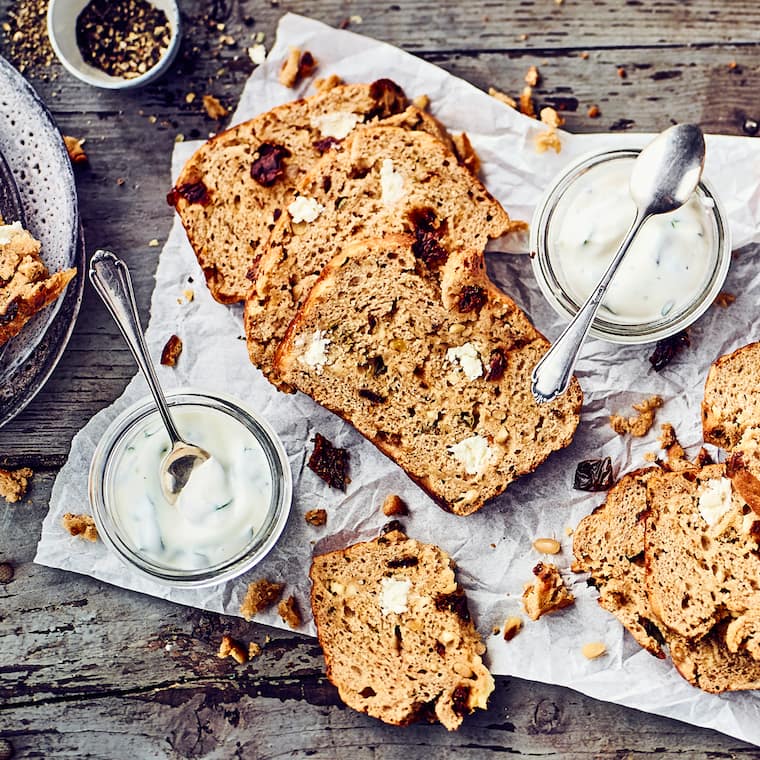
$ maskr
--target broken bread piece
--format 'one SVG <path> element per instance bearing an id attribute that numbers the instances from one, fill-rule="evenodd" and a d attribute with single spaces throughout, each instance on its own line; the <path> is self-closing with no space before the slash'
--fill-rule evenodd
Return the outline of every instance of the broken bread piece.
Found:
<path id="1" fill-rule="evenodd" d="M 556 566 L 550 563 L 539 562 L 533 569 L 533 574 L 537 577 L 535 582 L 527 584 L 522 596 L 523 606 L 526 613 L 533 621 L 538 620 L 542 615 L 560 610 L 573 604 L 575 599 L 573 595 L 566 587 Z"/>
<path id="2" fill-rule="evenodd" d="M 18 334 L 26 323 L 37 313 L 55 301 L 64 291 L 67 285 L 76 274 L 76 268 L 62 270 L 51 275 L 40 256 L 40 243 L 18 222 L 0 226 L 0 346 Z"/>
<path id="3" fill-rule="evenodd" d="M 530 373 L 549 345 L 510 298 L 494 287 L 485 273 L 483 253 L 453 249 L 439 260 L 430 258 L 413 237 L 402 235 L 350 243 L 326 267 L 289 328 L 276 355 L 276 372 L 283 380 L 350 422 L 446 509 L 462 516 L 473 513 L 520 476 L 534 470 L 553 452 L 569 443 L 578 423 L 582 394 L 574 379 L 567 393 L 548 404 L 536 404 L 530 390 Z"/>
<path id="4" fill-rule="evenodd" d="M 485 709 L 495 683 L 480 657 L 486 649 L 471 619 L 464 594 L 455 577 L 452 559 L 440 548 L 411 539 L 396 529 L 374 540 L 315 557 L 310 570 L 312 585 L 311 601 L 318 636 L 325 658 L 327 675 L 346 705 L 393 725 L 406 725 L 417 720 L 439 720 L 449 731 L 458 728 L 465 716 L 476 708 Z"/>
<path id="5" fill-rule="evenodd" d="M 289 391 L 273 366 L 274 354 L 289 325 L 323 268 L 345 243 L 360 238 L 374 238 L 393 233 L 412 233 L 420 258 L 437 267 L 457 247 L 481 252 L 490 238 L 498 238 L 507 231 L 510 219 L 500 205 L 442 142 L 424 131 L 412 131 L 389 126 L 358 127 L 345 142 L 341 151 L 329 151 L 296 186 L 296 196 L 272 231 L 267 250 L 259 263 L 255 285 L 246 302 L 245 325 L 250 360 L 275 384 Z"/>

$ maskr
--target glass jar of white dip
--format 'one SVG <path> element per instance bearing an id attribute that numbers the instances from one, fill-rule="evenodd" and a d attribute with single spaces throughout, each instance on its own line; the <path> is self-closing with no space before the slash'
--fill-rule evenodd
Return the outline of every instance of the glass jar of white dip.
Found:
<path id="1" fill-rule="evenodd" d="M 124 411 L 111 424 L 97 446 L 90 468 L 89 492 L 98 531 L 103 540 L 126 565 L 157 582 L 175 587 L 200 587 L 221 583 L 248 571 L 268 553 L 284 529 L 292 503 L 292 476 L 284 447 L 267 422 L 232 398 L 184 389 L 170 394 L 167 400 L 180 435 L 209 452 L 212 458 L 195 469 L 175 504 L 168 504 L 160 490 L 159 464 L 171 445 L 152 398 L 143 400 Z"/>
<path id="2" fill-rule="evenodd" d="M 703 178 L 690 202 L 672 213 L 651 217 L 639 232 L 611 284 L 589 334 L 616 343 L 631 344 L 653 342 L 672 335 L 692 324 L 713 302 L 722 288 L 731 260 L 730 235 L 725 211 L 708 182 Z M 618 149 L 586 156 L 572 163 L 554 181 L 537 206 L 532 222 L 530 248 L 534 273 L 544 296 L 561 317 L 572 318 L 601 277 L 633 220 L 636 211 L 628 189 L 631 170 L 639 149 Z"/>

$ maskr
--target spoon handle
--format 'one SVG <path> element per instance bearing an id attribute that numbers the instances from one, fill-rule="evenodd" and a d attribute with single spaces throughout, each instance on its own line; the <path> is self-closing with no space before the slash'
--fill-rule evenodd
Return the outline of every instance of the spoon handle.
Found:
<path id="1" fill-rule="evenodd" d="M 97 250 L 90 261 L 89 278 L 125 338 L 126 342 L 147 382 L 170 437 L 172 445 L 183 441 L 177 430 L 160 386 L 146 346 L 138 314 L 129 270 L 125 263 L 110 251 Z"/>
<path id="2" fill-rule="evenodd" d="M 628 232 L 596 288 L 590 295 L 560 336 L 533 369 L 531 389 L 537 403 L 548 402 L 563 394 L 568 388 L 582 346 L 613 277 L 638 231 L 649 215 L 637 210 L 636 215 Z"/>

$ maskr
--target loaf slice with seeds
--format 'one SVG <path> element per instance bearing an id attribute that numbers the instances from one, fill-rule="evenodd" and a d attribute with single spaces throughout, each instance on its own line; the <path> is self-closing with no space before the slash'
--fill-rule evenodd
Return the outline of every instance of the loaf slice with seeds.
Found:
<path id="1" fill-rule="evenodd" d="M 289 328 L 276 356 L 276 371 L 283 380 L 349 421 L 384 453 L 394 460 L 443 507 L 459 515 L 468 515 L 499 494 L 516 478 L 535 469 L 551 452 L 568 445 L 578 424 L 582 395 L 575 379 L 568 392 L 549 404 L 536 404 L 530 390 L 530 372 L 549 346 L 521 310 L 487 279 L 482 252 L 453 249 L 445 262 L 429 259 L 413 237 L 402 235 L 350 243 L 326 267 Z"/>
<path id="2" fill-rule="evenodd" d="M 241 302 L 250 290 L 253 264 L 298 180 L 329 148 L 338 147 L 356 124 L 391 117 L 389 124 L 410 129 L 426 129 L 443 139 L 449 139 L 443 127 L 430 115 L 409 105 L 402 90 L 390 80 L 382 79 L 370 84 L 340 85 L 310 97 L 282 105 L 217 135 L 200 147 L 186 163 L 167 199 L 177 210 L 214 298 L 223 303 Z"/>
<path id="3" fill-rule="evenodd" d="M 40 256 L 40 243 L 18 223 L 2 226 L 2 240 L 0 244 L 0 346 L 20 332 L 24 325 L 37 313 L 55 301 L 59 297 L 76 274 L 76 267 L 50 274 Z"/>
<path id="4" fill-rule="evenodd" d="M 659 470 L 655 466 L 628 473 L 610 490 L 604 503 L 581 521 L 573 533 L 573 550 L 576 560 L 573 569 L 578 572 L 589 572 L 599 593 L 598 603 L 617 618 L 643 648 L 659 658 L 665 657 L 662 647 L 663 638 L 646 596 L 644 561 L 644 514 L 646 510 L 646 483 Z"/>
<path id="5" fill-rule="evenodd" d="M 728 479 L 725 464 L 707 466 L 698 471 L 656 473 L 647 483 L 648 511 L 645 524 L 646 585 L 651 607 L 662 623 L 679 636 L 693 640 L 702 638 L 727 617 L 738 617 L 760 608 L 760 520 Z"/>
<path id="6" fill-rule="evenodd" d="M 438 720 L 449 730 L 457 729 L 466 714 L 477 708 L 484 709 L 495 684 L 480 656 L 486 650 L 470 617 L 464 593 L 455 578 L 453 562 L 441 548 L 413 540 L 396 530 L 374 540 L 353 545 L 343 550 L 314 557 L 310 572 L 312 584 L 311 601 L 318 637 L 324 653 L 328 678 L 338 689 L 341 699 L 354 709 L 395 725 L 405 725 L 420 719 Z"/>
<path id="7" fill-rule="evenodd" d="M 707 378 L 702 406 L 703 433 L 705 441 L 730 450 L 739 444 L 742 436 L 748 428 L 760 428 L 760 342 L 751 343 L 717 359 L 710 368 Z"/>
<path id="8" fill-rule="evenodd" d="M 388 127 L 357 128 L 340 151 L 327 153 L 298 184 L 298 203 L 311 205 L 312 221 L 295 221 L 290 213 L 284 213 L 273 230 L 267 249 L 258 266 L 255 287 L 246 301 L 245 324 L 250 358 L 273 382 L 283 385 L 272 369 L 273 355 L 289 324 L 323 267 L 348 240 L 403 232 L 415 234 L 418 250 L 430 260 L 443 261 L 454 248 L 482 251 L 488 239 L 501 236 L 508 228 L 509 218 L 500 205 L 441 142 L 425 132 Z"/>

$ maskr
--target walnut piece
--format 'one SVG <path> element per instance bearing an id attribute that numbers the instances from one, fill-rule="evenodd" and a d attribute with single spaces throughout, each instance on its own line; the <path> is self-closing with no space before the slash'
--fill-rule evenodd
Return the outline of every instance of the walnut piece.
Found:
<path id="1" fill-rule="evenodd" d="M 281 618 L 292 628 L 297 628 L 301 626 L 302 622 L 302 618 L 296 598 L 291 595 L 286 599 L 281 601 L 278 606 L 278 612 Z"/>
<path id="2" fill-rule="evenodd" d="M 532 620 L 537 620 L 543 615 L 566 607 L 574 603 L 574 596 L 565 586 L 557 567 L 553 564 L 540 562 L 532 569 L 537 580 L 531 584 L 527 584 L 522 596 L 523 605 L 526 613 Z"/>
<path id="3" fill-rule="evenodd" d="M 466 132 L 451 135 L 455 153 L 461 164 L 467 168 L 476 177 L 480 171 L 481 165 L 480 160 L 470 141 Z"/>
<path id="4" fill-rule="evenodd" d="M 718 294 L 714 301 L 714 304 L 722 308 L 728 308 L 736 300 L 736 296 L 728 292 L 723 291 Z"/>
<path id="5" fill-rule="evenodd" d="M 506 105 L 512 108 L 517 108 L 517 102 L 513 98 L 506 94 L 492 87 L 489 87 L 488 94 L 492 97 Z"/>
<path id="6" fill-rule="evenodd" d="M 317 67 L 317 62 L 309 51 L 302 51 L 296 47 L 290 47 L 289 54 L 282 66 L 278 78 L 281 84 L 288 88 L 292 88 L 296 86 L 302 78 L 310 76 Z"/>
<path id="7" fill-rule="evenodd" d="M 242 645 L 237 642 L 225 634 L 222 638 L 217 655 L 221 660 L 231 656 L 238 664 L 243 664 L 247 662 L 249 655 Z"/>
<path id="8" fill-rule="evenodd" d="M 212 95 L 211 94 L 204 95 L 202 100 L 205 111 L 209 118 L 216 120 L 220 120 L 228 115 L 229 111 L 221 102 L 219 99 Z"/>
<path id="9" fill-rule="evenodd" d="M 637 404 L 631 405 L 638 413 L 637 415 L 628 417 L 617 415 L 610 415 L 610 424 L 614 431 L 620 435 L 628 433 L 635 437 L 641 437 L 647 434 L 654 422 L 656 409 L 662 406 L 663 402 L 661 397 L 654 395 Z"/>
<path id="10" fill-rule="evenodd" d="M 513 616 L 506 619 L 503 626 L 503 632 L 502 634 L 505 641 L 511 641 L 521 630 L 523 626 L 523 622 L 521 618 L 516 616 Z"/>
<path id="11" fill-rule="evenodd" d="M 284 588 L 284 583 L 273 583 L 264 578 L 249 584 L 245 597 L 240 607 L 240 614 L 248 621 L 252 620 L 255 615 L 264 610 L 270 607 L 279 600 Z"/>
<path id="12" fill-rule="evenodd" d="M 30 468 L 24 467 L 13 470 L 7 470 L 0 468 L 0 496 L 10 503 L 18 502 L 27 492 L 29 481 L 33 477 L 33 472 Z"/>
<path id="13" fill-rule="evenodd" d="M 161 365 L 172 367 L 176 366 L 177 360 L 182 352 L 183 346 L 181 339 L 176 335 L 172 335 L 167 341 L 162 351 L 160 361 Z"/>
<path id="14" fill-rule="evenodd" d="M 387 516 L 404 516 L 408 514 L 408 509 L 406 504 L 397 494 L 390 494 L 385 499 L 382 506 L 383 513 Z"/>
<path id="15" fill-rule="evenodd" d="M 62 519 L 63 527 L 73 536 L 77 536 L 91 542 L 96 542 L 98 539 L 98 535 L 94 520 L 90 515 L 82 514 L 77 515 L 72 513 L 65 513 Z"/>
<path id="16" fill-rule="evenodd" d="M 305 512 L 305 521 L 309 524 L 315 526 L 322 526 L 326 524 L 327 520 L 327 513 L 325 509 L 315 509 Z"/>

